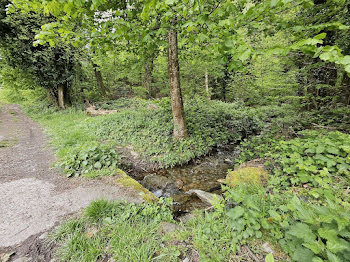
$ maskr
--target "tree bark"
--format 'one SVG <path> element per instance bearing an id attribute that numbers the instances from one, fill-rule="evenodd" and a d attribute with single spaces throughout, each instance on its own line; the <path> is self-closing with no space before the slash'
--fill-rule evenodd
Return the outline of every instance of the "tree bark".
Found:
<path id="1" fill-rule="evenodd" d="M 58 87 L 58 104 L 61 109 L 65 109 L 64 96 L 64 86 L 63 84 L 59 84 Z"/>
<path id="2" fill-rule="evenodd" d="M 51 102 L 56 106 L 58 106 L 58 100 L 55 93 L 53 89 L 49 89 L 47 90 L 48 94 L 48 97 Z"/>
<path id="3" fill-rule="evenodd" d="M 103 96 L 105 96 L 107 92 L 106 93 L 106 89 L 103 82 L 103 79 L 101 71 L 98 69 L 97 65 L 94 64 L 94 68 L 95 76 L 97 84 L 98 89 L 99 89 Z"/>
<path id="4" fill-rule="evenodd" d="M 153 64 L 153 58 L 149 58 L 145 63 L 144 69 L 145 71 L 144 80 L 144 84 L 143 82 L 144 87 L 148 92 L 151 96 L 152 92 L 151 87 L 152 80 Z"/>
<path id="5" fill-rule="evenodd" d="M 174 29 L 170 29 L 168 33 L 167 39 L 168 43 L 168 67 L 169 81 L 171 100 L 173 116 L 174 126 L 173 136 L 178 139 L 184 138 L 188 137 L 187 131 L 184 118 L 184 114 L 183 103 L 180 85 L 179 61 L 178 58 L 178 48 L 177 33 Z"/>
<path id="6" fill-rule="evenodd" d="M 205 83 L 206 91 L 208 99 L 209 101 L 211 98 L 209 90 L 209 79 L 208 70 L 206 67 L 205 74 Z"/>
<path id="7" fill-rule="evenodd" d="M 223 87 L 222 85 L 222 98 L 225 103 L 226 101 L 226 96 L 227 90 L 230 80 L 229 64 L 231 61 L 233 56 L 229 55 L 227 56 L 227 60 L 224 66 Z"/>

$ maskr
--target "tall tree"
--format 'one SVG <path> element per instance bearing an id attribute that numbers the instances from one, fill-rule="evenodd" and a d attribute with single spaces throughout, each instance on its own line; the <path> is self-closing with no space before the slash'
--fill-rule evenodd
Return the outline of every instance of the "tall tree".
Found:
<path id="1" fill-rule="evenodd" d="M 297 41 L 288 46 L 277 46 L 264 50 L 255 50 L 245 40 L 246 35 L 258 29 L 268 33 L 272 33 L 277 26 L 282 28 L 287 24 L 281 15 L 292 10 L 297 11 L 303 8 L 309 8 L 314 4 L 312 0 L 293 0 L 236 1 L 226 0 L 187 0 L 183 1 L 175 0 L 156 1 L 152 0 L 111 2 L 106 0 L 83 1 L 79 0 L 65 1 L 13 0 L 25 10 L 43 11 L 56 17 L 58 21 L 43 28 L 42 32 L 37 35 L 38 43 L 44 42 L 54 43 L 58 37 L 76 43 L 88 43 L 92 45 L 99 43 L 107 44 L 113 47 L 122 41 L 136 41 L 146 43 L 145 39 L 156 37 L 159 44 L 174 50 L 178 37 L 188 43 L 205 41 L 214 42 L 223 56 L 232 58 L 227 67 L 229 71 L 242 69 L 249 59 L 257 54 L 267 52 L 279 54 L 285 54 L 297 50 L 318 57 L 323 60 L 331 59 L 343 67 L 350 73 L 350 59 L 342 54 L 340 50 L 334 49 L 322 45 L 325 34 L 313 35 L 306 39 L 297 38 Z M 177 79 L 178 75 L 175 57 L 171 56 L 174 60 L 168 60 L 169 77 L 170 90 L 176 90 L 176 92 L 171 92 L 173 109 L 179 109 L 182 101 L 180 83 Z M 174 131 L 180 127 L 185 128 L 184 114 L 182 110 L 176 111 L 172 112 L 174 117 Z M 187 136 L 185 131 L 175 135 L 179 138 Z M 317 25 L 321 28 L 330 27 L 330 24 Z M 340 29 L 343 25 L 339 23 L 332 26 Z M 173 41 L 167 43 L 167 39 Z M 336 56 L 332 54 L 336 51 Z"/>
<path id="2" fill-rule="evenodd" d="M 1 12 L 0 20 L 2 25 L 1 27 L 0 44 L 3 51 L 1 55 L 6 60 L 9 65 L 27 70 L 35 76 L 37 83 L 48 91 L 48 95 L 53 98 L 61 108 L 65 108 L 65 103 L 70 103 L 70 86 L 74 73 L 74 67 L 76 63 L 73 56 L 73 51 L 66 43 L 59 46 L 53 47 L 48 44 L 41 46 L 33 47 L 36 33 L 40 31 L 42 25 L 46 24 L 54 20 L 35 13 L 23 13 L 16 9 L 12 13 Z M 10 6 L 10 1 L 1 0 L 1 5 Z"/>

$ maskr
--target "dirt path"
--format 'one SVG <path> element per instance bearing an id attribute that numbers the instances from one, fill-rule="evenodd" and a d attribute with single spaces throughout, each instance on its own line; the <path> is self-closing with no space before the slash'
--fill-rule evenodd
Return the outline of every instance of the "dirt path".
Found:
<path id="1" fill-rule="evenodd" d="M 23 114 L 18 105 L 5 105 L 0 110 L 0 262 L 2 253 L 16 252 L 11 258 L 20 261 L 51 261 L 51 252 L 43 244 L 47 232 L 64 217 L 77 211 L 83 207 L 87 206 L 90 201 L 101 198 L 112 199 L 121 199 L 129 201 L 140 202 L 141 198 L 138 193 L 122 187 L 107 179 L 96 180 L 80 179 L 69 179 L 51 167 L 55 159 L 52 149 L 48 145 L 47 139 L 40 126 Z"/>

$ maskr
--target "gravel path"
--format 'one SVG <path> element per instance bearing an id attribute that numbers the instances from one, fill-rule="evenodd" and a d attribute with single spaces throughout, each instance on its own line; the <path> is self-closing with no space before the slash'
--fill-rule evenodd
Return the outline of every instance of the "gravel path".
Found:
<path id="1" fill-rule="evenodd" d="M 15 252 L 11 258 L 20 261 L 51 261 L 51 254 L 37 254 L 44 251 L 41 241 L 49 230 L 67 215 L 72 214 L 86 206 L 93 200 L 102 198 L 109 199 L 117 199 L 137 202 L 141 202 L 141 198 L 138 193 L 115 184 L 112 178 L 107 179 L 68 179 L 56 169 L 52 168 L 55 158 L 52 150 L 48 144 L 47 139 L 40 126 L 22 113 L 18 105 L 4 105 L 0 110 L 0 256 L 10 252 Z"/>

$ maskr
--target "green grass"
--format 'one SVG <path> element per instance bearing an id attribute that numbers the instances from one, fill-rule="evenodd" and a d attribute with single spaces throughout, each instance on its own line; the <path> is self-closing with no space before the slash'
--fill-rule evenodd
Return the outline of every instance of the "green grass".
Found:
<path id="1" fill-rule="evenodd" d="M 166 239 L 159 227 L 159 223 L 163 221 L 173 222 L 170 208 L 171 202 L 164 200 L 159 204 L 136 204 L 121 202 L 109 202 L 105 200 L 92 202 L 81 217 L 77 219 L 70 219 L 57 228 L 49 237 L 59 245 L 57 253 L 58 261 L 72 261 L 76 262 L 81 261 L 97 261 L 109 258 L 122 262 L 137 261 L 176 261 L 180 253 L 177 247 L 163 244 Z"/>
<path id="2" fill-rule="evenodd" d="M 17 142 L 17 140 L 15 139 L 10 139 L 12 140 L 6 139 L 1 141 L 0 142 L 0 148 L 9 147 L 14 146 Z"/>

